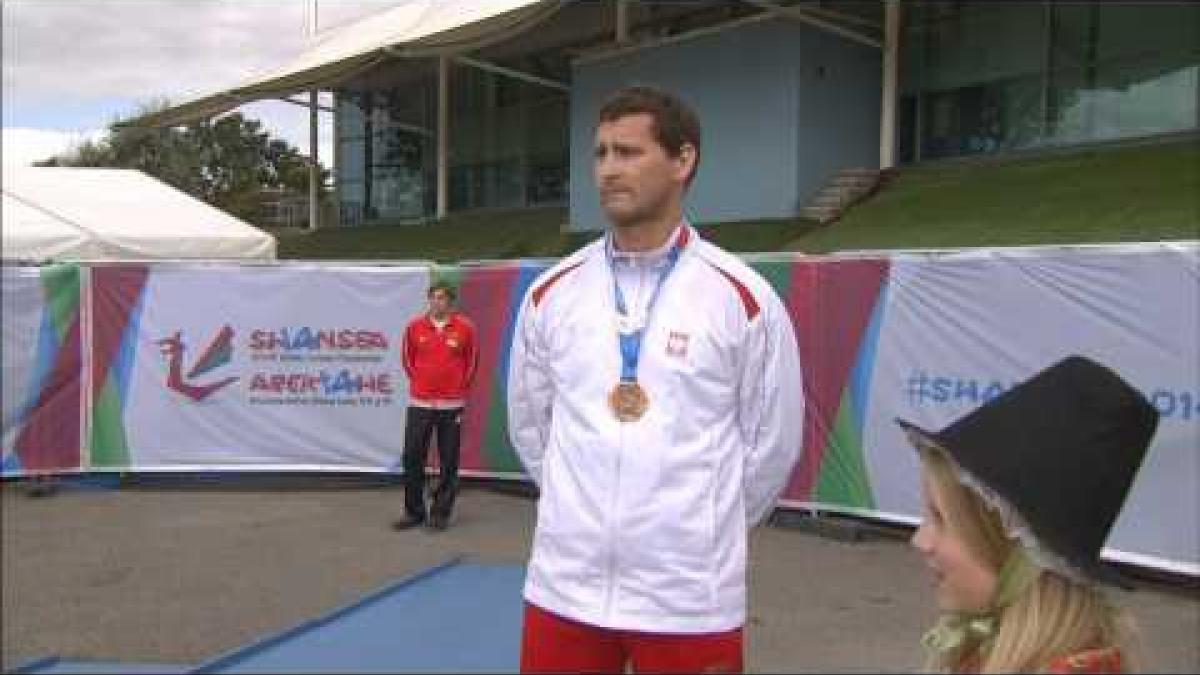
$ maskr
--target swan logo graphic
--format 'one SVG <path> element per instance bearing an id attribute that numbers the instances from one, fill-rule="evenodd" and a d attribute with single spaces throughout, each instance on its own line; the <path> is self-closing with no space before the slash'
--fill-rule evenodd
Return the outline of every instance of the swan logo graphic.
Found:
<path id="1" fill-rule="evenodd" d="M 155 341 L 167 361 L 168 371 L 166 387 L 196 402 L 202 401 L 240 378 L 232 376 L 201 383 L 194 380 L 230 363 L 232 355 L 232 340 L 234 332 L 230 325 L 225 325 L 212 339 L 200 357 L 196 359 L 185 377 L 183 373 L 183 363 L 186 347 L 182 337 L 182 331 L 177 331 L 171 336 Z"/>

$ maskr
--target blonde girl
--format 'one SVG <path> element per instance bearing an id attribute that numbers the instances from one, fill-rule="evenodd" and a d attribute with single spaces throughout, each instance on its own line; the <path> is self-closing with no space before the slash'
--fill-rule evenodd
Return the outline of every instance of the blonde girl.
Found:
<path id="1" fill-rule="evenodd" d="M 1109 673 L 1130 671 L 1130 620 L 1108 602 L 1098 582 L 1113 580 L 1113 572 L 1100 563 L 1099 551 L 1120 510 L 1157 425 L 1158 412 L 1114 372 L 1083 357 L 1070 356 L 935 434 L 899 420 L 919 454 L 922 468 L 923 521 L 911 540 L 930 568 L 941 618 L 922 640 L 929 653 L 928 671 L 998 673 L 1008 672 Z"/>

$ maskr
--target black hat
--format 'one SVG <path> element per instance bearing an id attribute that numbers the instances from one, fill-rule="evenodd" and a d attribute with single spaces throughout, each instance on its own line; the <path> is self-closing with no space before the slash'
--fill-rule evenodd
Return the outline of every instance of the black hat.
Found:
<path id="1" fill-rule="evenodd" d="M 1017 513 L 1043 550 L 1089 578 L 1108 580 L 1113 576 L 1100 566 L 1099 553 L 1120 511 L 1157 426 L 1159 414 L 1146 398 L 1110 369 L 1081 356 L 1070 356 L 1052 365 L 933 434 L 901 419 L 896 421 L 911 434 L 946 451 L 966 473 Z"/>

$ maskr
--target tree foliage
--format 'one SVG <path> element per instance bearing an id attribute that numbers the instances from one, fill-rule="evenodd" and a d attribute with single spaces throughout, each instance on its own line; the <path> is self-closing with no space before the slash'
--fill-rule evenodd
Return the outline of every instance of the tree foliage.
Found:
<path id="1" fill-rule="evenodd" d="M 193 122 L 185 126 L 158 128 L 133 125 L 130 121 L 168 106 L 166 101 L 143 105 L 134 115 L 112 121 L 105 137 L 97 141 L 85 141 L 66 154 L 38 162 L 38 166 L 108 167 L 140 170 L 236 216 L 252 221 L 260 221 L 265 201 L 277 198 L 281 192 L 301 196 L 308 195 L 309 160 L 293 146 L 263 130 L 261 122 L 236 112 L 212 119 Z M 322 167 L 320 200 L 329 198 L 325 186 L 330 173 Z"/>

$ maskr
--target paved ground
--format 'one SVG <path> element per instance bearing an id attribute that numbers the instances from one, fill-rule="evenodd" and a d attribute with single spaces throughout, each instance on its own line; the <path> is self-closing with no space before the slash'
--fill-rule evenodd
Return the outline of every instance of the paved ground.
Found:
<path id="1" fill-rule="evenodd" d="M 324 487 L 251 483 L 236 487 L 125 486 L 118 490 L 63 489 L 48 498 L 29 498 L 25 485 L 7 480 L 3 486 L 3 618 L 0 657 L 4 669 L 43 655 L 145 662 L 193 664 L 346 604 L 387 583 L 462 553 L 489 562 L 524 563 L 530 539 L 535 502 L 522 496 L 477 485 L 465 489 L 451 530 L 441 534 L 390 531 L 388 524 L 399 512 L 401 492 L 397 486 L 365 486 L 335 481 Z M 847 541 L 792 527 L 768 526 L 754 531 L 751 552 L 751 618 L 748 630 L 748 667 L 755 672 L 837 672 L 912 671 L 922 661 L 917 639 L 933 618 L 929 586 L 922 565 L 899 534 L 872 530 L 863 541 Z M 1136 593 L 1120 592 L 1114 597 L 1141 622 L 1145 671 L 1200 672 L 1200 594 L 1192 588 L 1145 582 Z"/>

